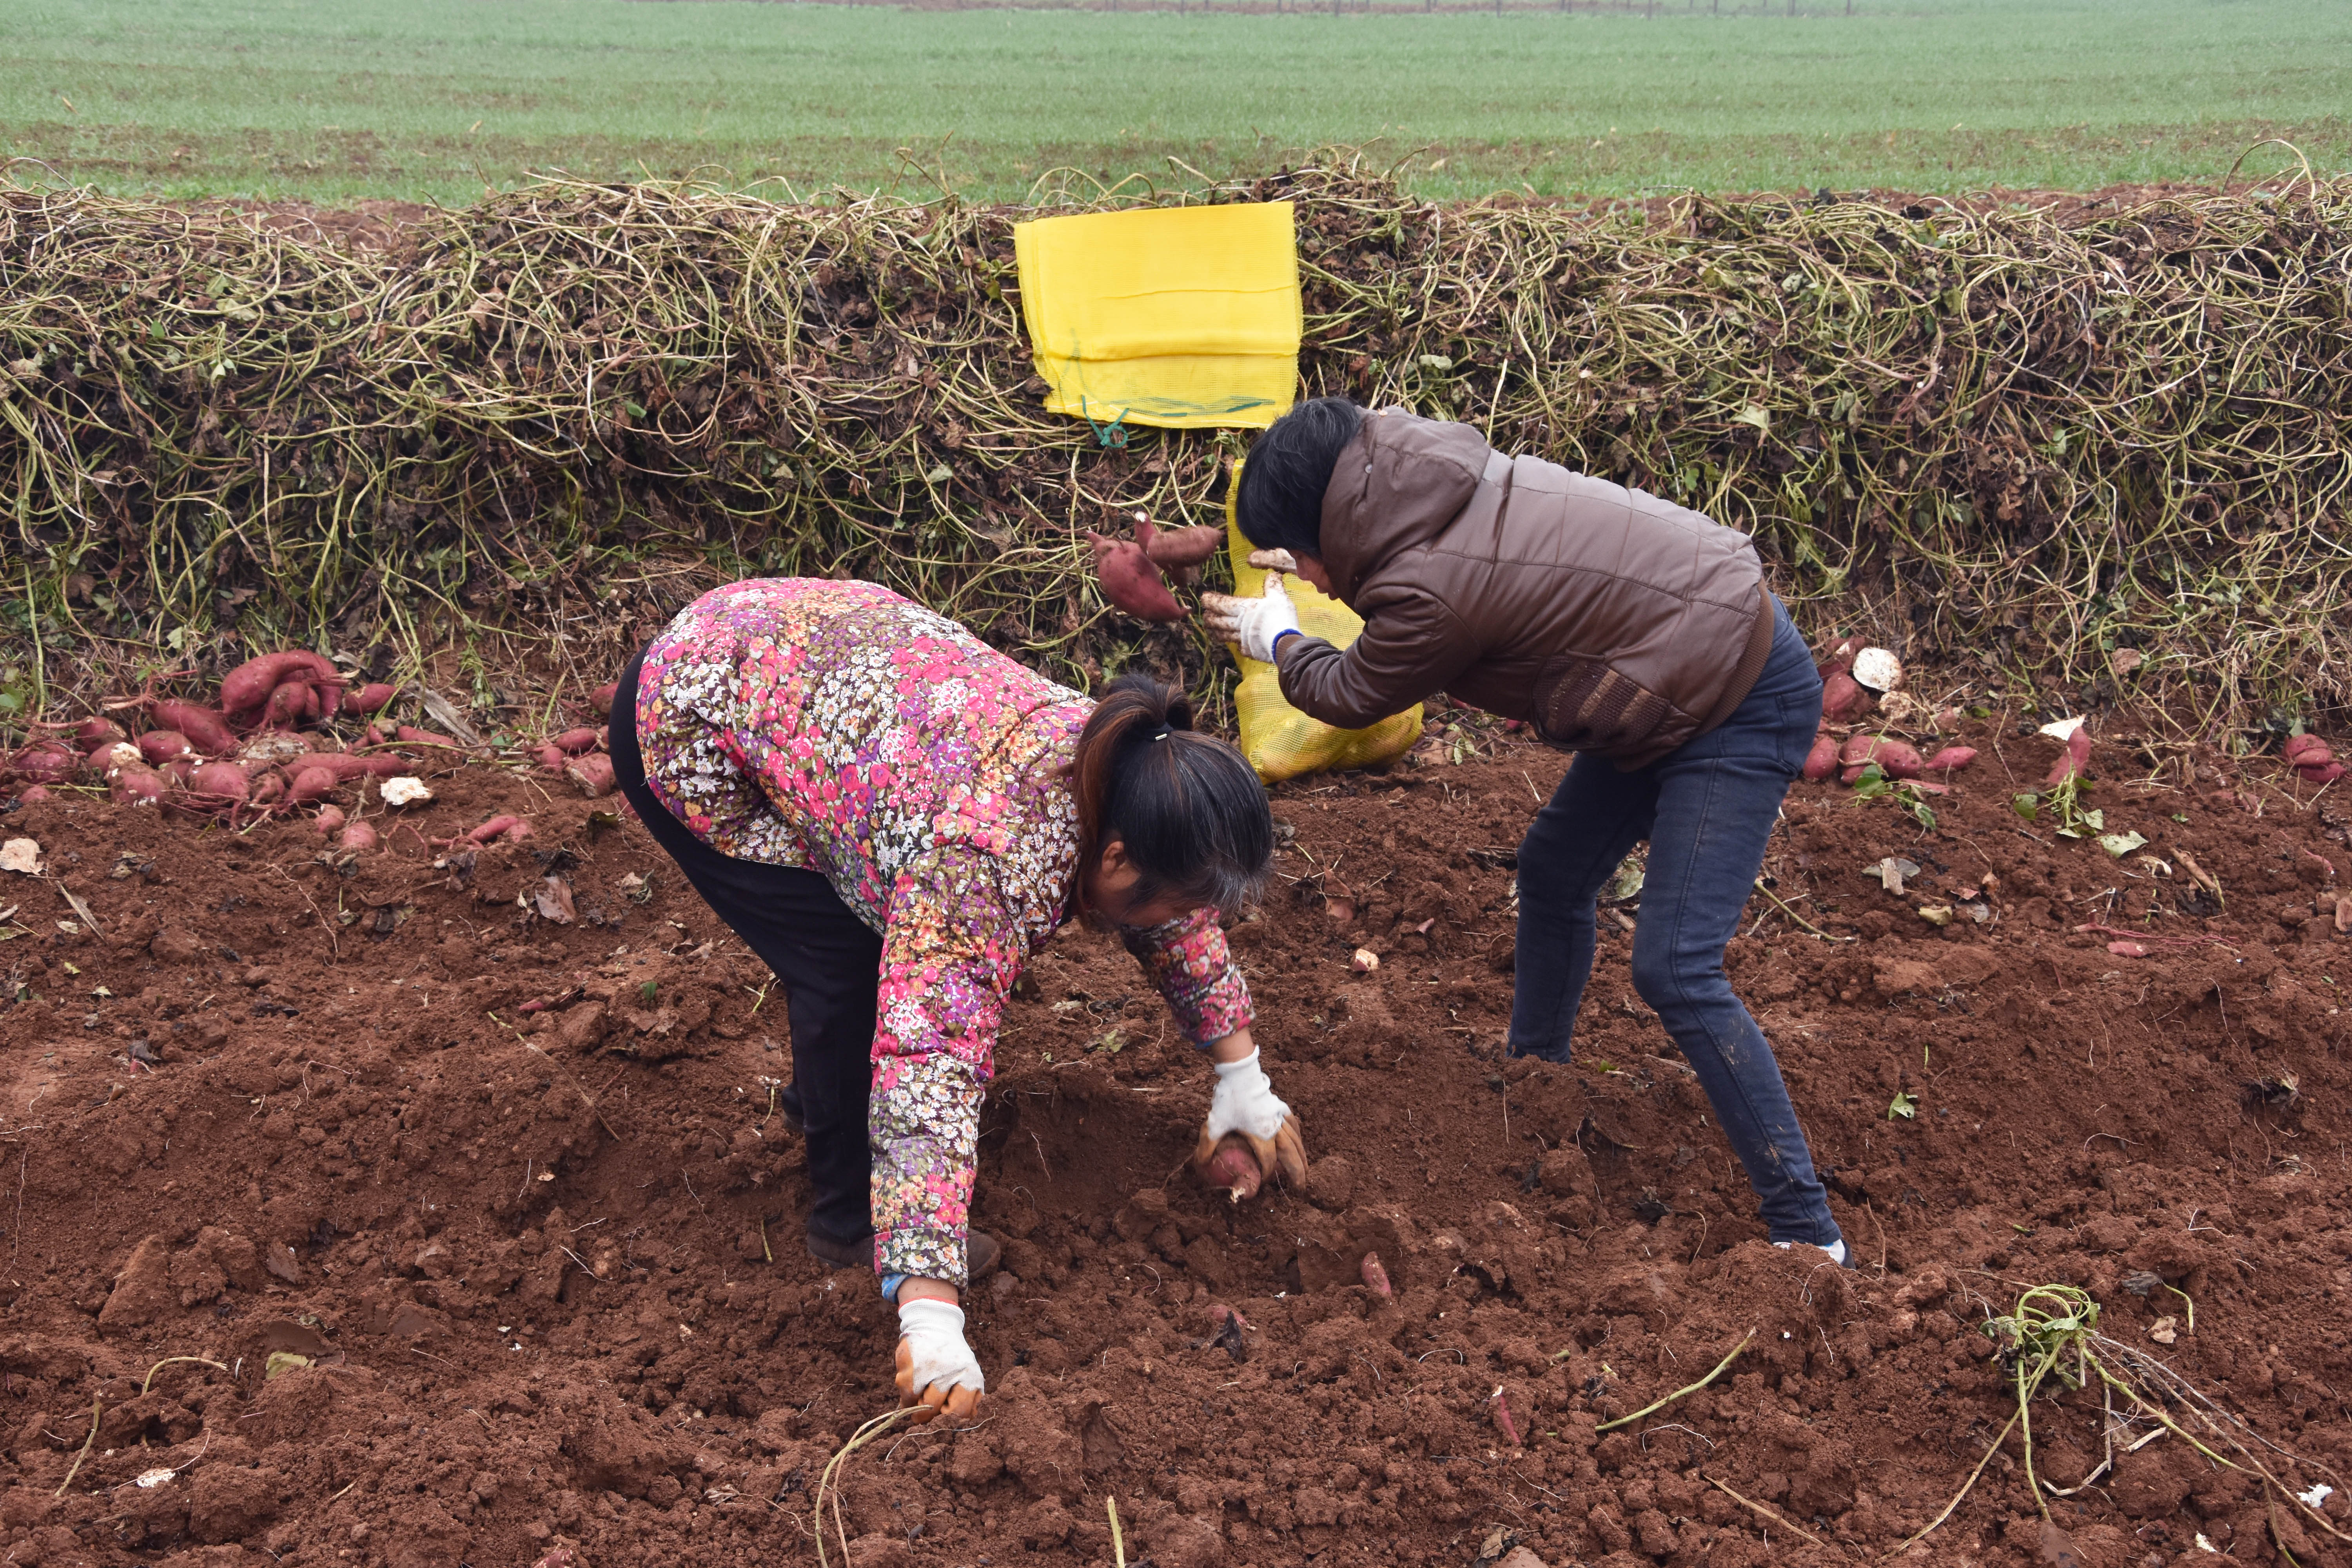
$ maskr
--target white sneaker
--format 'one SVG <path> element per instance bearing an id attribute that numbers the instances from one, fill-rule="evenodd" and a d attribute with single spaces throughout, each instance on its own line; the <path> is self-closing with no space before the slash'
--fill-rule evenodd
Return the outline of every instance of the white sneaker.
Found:
<path id="1" fill-rule="evenodd" d="M 1817 1249 L 1826 1252 L 1841 1268 L 1846 1266 L 1848 1259 L 1848 1250 L 1842 1238 Z M 1798 1244 L 1791 1242 L 1775 1242 L 1774 1247 L 1784 1249 L 1791 1249 Z"/>

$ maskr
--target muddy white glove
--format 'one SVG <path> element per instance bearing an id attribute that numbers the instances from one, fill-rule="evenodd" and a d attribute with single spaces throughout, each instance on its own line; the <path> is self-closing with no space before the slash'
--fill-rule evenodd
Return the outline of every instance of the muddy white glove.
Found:
<path id="1" fill-rule="evenodd" d="M 1257 1050 L 1234 1062 L 1213 1064 L 1218 1080 L 1197 1146 L 1193 1163 L 1205 1169 L 1220 1141 L 1230 1132 L 1245 1138 L 1256 1153 L 1263 1173 L 1270 1177 L 1278 1166 L 1286 1182 L 1303 1184 L 1307 1172 L 1303 1141 L 1296 1115 L 1274 1092 Z"/>
<path id="2" fill-rule="evenodd" d="M 983 1373 L 963 1334 L 965 1318 L 961 1307 L 930 1298 L 902 1302 L 898 1307 L 900 1336 L 896 1353 L 896 1384 L 905 1403 L 943 1409 L 953 1419 L 968 1419 L 977 1409 L 985 1386 Z"/>
<path id="3" fill-rule="evenodd" d="M 1255 599 L 1207 593 L 1201 597 L 1211 634 L 1237 645 L 1244 657 L 1261 662 L 1273 662 L 1276 639 L 1283 634 L 1300 632 L 1298 618 L 1278 572 L 1267 574 L 1261 596 Z"/>

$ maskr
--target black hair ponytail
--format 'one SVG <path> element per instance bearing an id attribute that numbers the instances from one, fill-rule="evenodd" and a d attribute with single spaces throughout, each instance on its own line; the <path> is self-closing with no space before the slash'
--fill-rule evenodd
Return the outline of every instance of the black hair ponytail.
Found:
<path id="1" fill-rule="evenodd" d="M 1129 674 L 1111 681 L 1080 734 L 1070 767 L 1079 817 L 1082 874 L 1097 863 L 1104 844 L 1118 838 L 1144 879 L 1134 893 L 1138 903 L 1168 894 L 1192 903 L 1234 911 L 1253 899 L 1269 873 L 1274 846 L 1272 817 L 1264 789 L 1239 752 L 1220 739 L 1193 731 L 1191 704 L 1179 689 L 1142 674 Z"/>

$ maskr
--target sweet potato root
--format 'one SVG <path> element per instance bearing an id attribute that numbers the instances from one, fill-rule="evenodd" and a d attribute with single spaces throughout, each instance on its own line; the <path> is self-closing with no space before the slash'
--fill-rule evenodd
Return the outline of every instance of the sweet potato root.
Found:
<path id="1" fill-rule="evenodd" d="M 1824 734 L 1817 737 L 1802 767 L 1802 778 L 1817 782 L 1832 777 L 1839 770 L 1840 743 L 1834 737 Z"/>
<path id="2" fill-rule="evenodd" d="M 149 765 L 159 769 L 175 759 L 194 756 L 194 750 L 185 736 L 176 731 L 158 730 L 146 732 L 138 737 L 136 743 L 142 758 Z"/>
<path id="3" fill-rule="evenodd" d="M 1231 1202 L 1238 1203 L 1255 1195 L 1263 1184 L 1263 1175 L 1255 1154 L 1247 1142 L 1235 1134 L 1228 1134 L 1219 1144 L 1210 1159 L 1203 1179 L 1213 1187 L 1223 1190 Z"/>
<path id="4" fill-rule="evenodd" d="M 1886 776 L 1899 780 L 1917 778 L 1925 766 L 1916 748 L 1905 742 L 1882 737 L 1857 734 L 1848 738 L 1838 752 L 1839 763 L 1851 773 L 1874 762 Z"/>
<path id="5" fill-rule="evenodd" d="M 396 688 L 387 683 L 371 682 L 346 695 L 341 704 L 341 711 L 354 717 L 362 717 L 375 713 L 389 704 L 396 694 Z"/>
<path id="6" fill-rule="evenodd" d="M 92 717 L 82 721 L 75 731 L 74 743 L 77 750 L 87 755 L 102 748 L 122 742 L 128 738 L 124 731 L 111 721 L 100 717 Z"/>
<path id="7" fill-rule="evenodd" d="M 220 757 L 234 753 L 237 744 L 235 733 L 225 713 L 196 702 L 164 698 L 147 704 L 149 719 L 158 728 L 178 731 L 185 736 L 197 752 L 206 756 Z"/>
<path id="8" fill-rule="evenodd" d="M 362 851 L 376 848 L 378 843 L 378 836 L 371 825 L 363 820 L 352 820 L 345 824 L 337 838 L 337 847 L 342 850 Z"/>
<path id="9" fill-rule="evenodd" d="M 1376 1252 L 1366 1252 L 1360 1267 L 1360 1274 L 1365 1285 L 1381 1297 L 1392 1297 L 1393 1291 L 1388 1275 Z"/>
<path id="10" fill-rule="evenodd" d="M 68 781 L 82 763 L 81 756 L 59 742 L 45 742 L 26 746 L 9 760 L 9 770 L 27 782 L 47 784 Z"/>
<path id="11" fill-rule="evenodd" d="M 1964 770 L 1977 759 L 1978 752 L 1975 748 L 1964 746 L 1948 746 L 1939 750 L 1927 760 L 1923 765 L 1923 772 L 1928 773 L 1949 773 Z"/>
<path id="12" fill-rule="evenodd" d="M 549 743 L 560 748 L 565 754 L 579 754 L 597 748 L 599 733 L 598 729 L 583 727 L 572 729 L 550 738 Z"/>
<path id="13" fill-rule="evenodd" d="M 2086 771 L 2091 752 L 2091 739 L 2086 728 L 2077 726 L 2064 739 L 2065 752 L 2053 766 L 2044 781 L 2050 787 L 2063 784 Z"/>
<path id="14" fill-rule="evenodd" d="M 565 770 L 566 776 L 589 798 L 600 798 L 613 793 L 617 784 L 611 759 L 604 754 L 593 752 L 571 760 Z"/>
<path id="15" fill-rule="evenodd" d="M 1094 549 L 1096 572 L 1106 595 L 1118 609 L 1149 622 L 1166 623 L 1182 619 L 1187 612 L 1171 593 L 1160 571 L 1139 544 L 1131 541 L 1116 541 L 1089 530 L 1087 538 Z"/>
<path id="16" fill-rule="evenodd" d="M 1831 722 L 1843 722 L 1852 720 L 1866 710 L 1869 704 L 1869 698 L 1849 674 L 1840 670 L 1832 673 L 1823 682 L 1822 716 Z"/>
<path id="17" fill-rule="evenodd" d="M 251 781 L 246 770 L 235 763 L 215 761 L 200 763 L 192 773 L 187 786 L 191 794 L 208 798 L 215 802 L 235 805 L 246 803 L 251 793 Z"/>
<path id="18" fill-rule="evenodd" d="M 285 797 L 287 804 L 299 805 L 326 799 L 339 787 L 341 782 L 331 768 L 310 765 L 292 774 Z"/>
<path id="19" fill-rule="evenodd" d="M 263 708 L 284 683 L 300 674 L 314 673 L 310 655 L 300 651 L 283 651 L 257 656 L 230 672 L 221 682 L 220 700 L 223 710 L 230 715 L 248 714 Z"/>
<path id="20" fill-rule="evenodd" d="M 170 787 L 164 775 L 142 763 L 121 766 L 113 770 L 109 781 L 110 798 L 118 805 L 153 806 L 163 800 Z"/>

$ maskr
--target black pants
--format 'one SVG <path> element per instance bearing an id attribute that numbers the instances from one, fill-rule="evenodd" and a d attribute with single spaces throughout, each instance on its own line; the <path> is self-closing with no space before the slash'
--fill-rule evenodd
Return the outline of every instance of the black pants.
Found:
<path id="1" fill-rule="evenodd" d="M 648 790 L 634 719 L 642 653 L 630 661 L 619 680 L 610 719 L 610 749 L 617 780 L 642 822 L 716 913 L 771 969 L 786 993 L 794 1079 L 782 1100 L 803 1121 L 814 1200 L 808 1226 L 827 1239 L 850 1244 L 871 1235 L 867 1114 L 882 940 L 845 905 L 823 876 L 810 870 L 772 866 L 724 856 L 693 836 Z"/>

